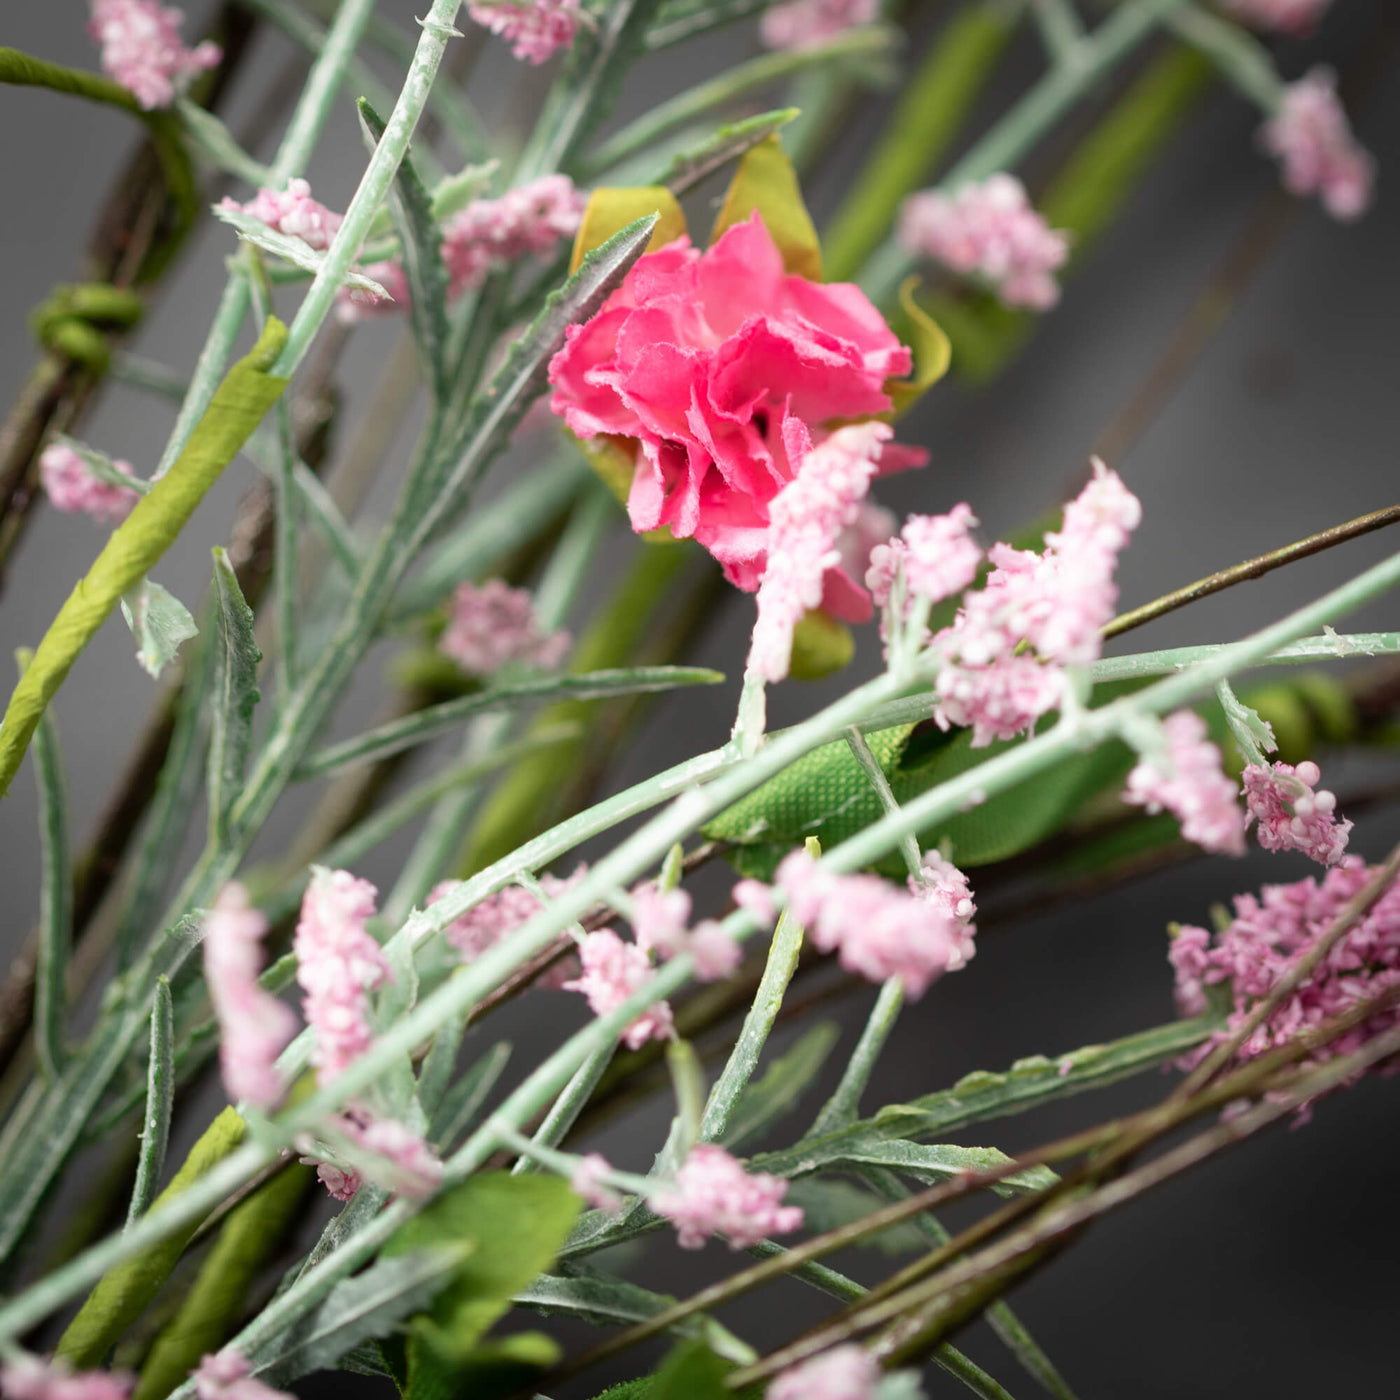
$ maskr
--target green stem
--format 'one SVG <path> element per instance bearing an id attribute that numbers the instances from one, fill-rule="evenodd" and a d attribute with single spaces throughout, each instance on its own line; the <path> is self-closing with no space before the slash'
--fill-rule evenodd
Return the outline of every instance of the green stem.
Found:
<path id="1" fill-rule="evenodd" d="M 903 1004 L 903 983 L 895 976 L 883 983 L 863 1031 L 836 1089 L 821 1110 L 810 1131 L 812 1136 L 819 1136 L 848 1126 L 858 1118 L 860 1099 L 872 1075 L 879 1056 L 894 1026 Z"/>
<path id="2" fill-rule="evenodd" d="M 1206 56 L 1237 90 L 1259 106 L 1264 113 L 1273 114 L 1277 109 L 1285 88 L 1268 50 L 1260 41 L 1239 25 L 1191 4 L 1169 19 L 1170 27 L 1180 39 Z"/>
<path id="3" fill-rule="evenodd" d="M 1252 666 L 1291 665 L 1309 661 L 1342 659 L 1360 656 L 1373 657 L 1400 654 L 1400 632 L 1339 634 L 1329 630 L 1325 635 L 1303 638 L 1280 647 L 1251 661 Z M 1126 680 L 1157 675 L 1171 675 L 1219 656 L 1233 644 L 1205 644 L 1103 659 L 1093 664 L 1090 675 L 1095 683 Z"/>
<path id="4" fill-rule="evenodd" d="M 936 38 L 916 71 L 912 74 L 881 135 L 822 238 L 825 275 L 834 282 L 853 278 L 889 229 L 902 200 L 932 176 L 994 68 L 1015 28 L 1004 7 L 979 0 L 958 10 Z"/>
<path id="5" fill-rule="evenodd" d="M 810 47 L 769 53 L 734 66 L 720 76 L 700 84 L 656 106 L 598 146 L 584 165 L 584 176 L 608 170 L 673 131 L 712 111 L 783 79 L 808 70 L 842 62 L 878 59 L 889 55 L 893 45 L 894 32 L 881 26 L 862 26 L 844 31 Z"/>

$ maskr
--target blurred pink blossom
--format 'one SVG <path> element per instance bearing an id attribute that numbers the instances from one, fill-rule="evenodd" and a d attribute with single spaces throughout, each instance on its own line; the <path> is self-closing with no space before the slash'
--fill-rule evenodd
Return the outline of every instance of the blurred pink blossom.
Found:
<path id="1" fill-rule="evenodd" d="M 564 984 L 564 988 L 584 995 L 596 1016 L 608 1015 L 649 983 L 655 974 L 645 951 L 635 944 L 625 942 L 610 928 L 586 934 L 580 949 L 582 972 L 578 978 Z M 674 1037 L 672 1010 L 666 1001 L 658 1001 L 644 1011 L 626 1027 L 622 1038 L 629 1048 L 636 1050 L 649 1039 L 666 1040 Z"/>
<path id="2" fill-rule="evenodd" d="M 872 1400 L 883 1373 L 878 1363 L 863 1347 L 853 1343 L 838 1346 L 779 1374 L 767 1391 L 766 1400 Z"/>
<path id="3" fill-rule="evenodd" d="M 296 1033 L 297 1019 L 291 1008 L 259 986 L 258 980 L 264 961 L 261 945 L 270 927 L 264 915 L 250 903 L 245 888 L 237 882 L 226 883 L 205 917 L 203 955 L 207 985 L 220 1030 L 220 1062 L 225 1087 L 232 1101 L 246 1100 L 266 1109 L 280 1101 L 286 1087 L 275 1067 L 277 1057 Z"/>
<path id="4" fill-rule="evenodd" d="M 304 178 L 292 178 L 283 191 L 260 188 L 252 200 L 241 204 L 227 196 L 221 202 L 221 206 L 257 218 L 274 230 L 300 239 L 313 249 L 323 251 L 330 246 L 343 221 L 343 215 L 333 212 L 311 196 L 309 183 Z"/>
<path id="5" fill-rule="evenodd" d="M 217 66 L 223 55 L 218 45 L 206 40 L 191 50 L 184 45 L 178 32 L 185 16 L 179 9 L 162 6 L 154 0 L 90 0 L 89 34 L 101 47 L 101 65 L 105 73 L 132 93 L 146 110 L 170 106 L 179 88 L 202 71 Z"/>
<path id="6" fill-rule="evenodd" d="M 65 444 L 53 443 L 43 450 L 40 460 L 40 480 L 54 508 L 67 513 L 87 513 L 100 523 L 118 524 L 125 519 L 140 498 L 140 493 L 134 488 L 125 488 L 108 483 L 98 478 L 79 454 Z M 119 473 L 136 479 L 131 463 L 116 459 L 112 464 Z"/>
<path id="7" fill-rule="evenodd" d="M 999 298 L 1008 305 L 1047 311 L 1059 300 L 1059 288 L 1053 275 L 1068 259 L 1068 236 L 1052 229 L 1030 203 L 1023 185 L 1014 175 L 998 173 L 981 182 L 967 183 L 951 195 L 935 189 L 909 195 L 901 210 L 897 236 L 902 247 L 911 254 L 928 257 L 961 274 L 977 274 L 991 284 Z"/>
<path id="8" fill-rule="evenodd" d="M 620 1210 L 623 1198 L 604 1184 L 602 1178 L 611 1172 L 612 1168 L 604 1156 L 598 1153 L 590 1153 L 580 1158 L 570 1180 L 571 1189 L 593 1208 L 612 1213 Z"/>
<path id="9" fill-rule="evenodd" d="M 500 579 L 492 579 L 480 585 L 468 582 L 459 585 L 450 599 L 448 623 L 439 641 L 439 650 L 465 670 L 478 675 L 488 675 L 510 662 L 551 670 L 560 664 L 572 641 L 568 632 L 561 630 L 546 634 L 540 630 L 532 596 L 527 590 L 512 588 Z"/>
<path id="10" fill-rule="evenodd" d="M 193 1375 L 198 1400 L 296 1400 L 286 1393 L 278 1391 L 252 1376 L 252 1364 L 239 1352 L 229 1345 L 216 1353 L 205 1355 Z"/>
<path id="11" fill-rule="evenodd" d="M 1264 149 L 1281 161 L 1284 187 L 1295 195 L 1319 194 L 1327 211 L 1337 220 L 1354 220 L 1364 213 L 1371 203 L 1375 172 L 1375 159 L 1357 143 L 1335 89 L 1335 75 L 1328 69 L 1316 66 L 1301 79 L 1287 87 L 1277 112 L 1260 128 L 1259 139 Z"/>
<path id="12" fill-rule="evenodd" d="M 46 1362 L 27 1354 L 15 1354 L 0 1364 L 0 1391 L 9 1400 L 127 1400 L 136 1382 L 136 1376 L 124 1372 L 90 1371 L 72 1371 L 60 1362 Z"/>
<path id="13" fill-rule="evenodd" d="M 700 1249 L 711 1234 L 725 1235 L 732 1250 L 744 1249 L 773 1234 L 786 1233 L 802 1227 L 803 1213 L 799 1207 L 780 1205 L 787 1191 L 788 1181 L 769 1174 L 747 1174 L 741 1164 L 722 1148 L 707 1143 L 693 1147 L 671 1186 L 652 1195 L 651 1207 L 676 1225 L 681 1248 Z"/>
<path id="14" fill-rule="evenodd" d="M 567 176 L 552 173 L 512 189 L 499 198 L 478 198 L 449 219 L 443 229 L 442 254 L 450 279 L 449 295 L 455 297 L 480 285 L 491 270 L 524 257 L 549 253 L 565 238 L 572 238 L 580 226 L 586 199 Z"/>
<path id="15" fill-rule="evenodd" d="M 514 57 L 535 64 L 545 63 L 558 49 L 570 46 L 584 17 L 575 0 L 468 0 L 468 10 L 472 20 L 498 35 L 511 46 Z"/>
<path id="16" fill-rule="evenodd" d="M 1242 856 L 1245 848 L 1245 816 L 1238 802 L 1236 785 L 1222 771 L 1220 749 L 1208 739 L 1205 721 L 1192 710 L 1179 710 L 1161 722 L 1168 748 L 1164 760 L 1143 757 L 1129 775 L 1122 800 L 1154 812 L 1166 809 L 1180 820 L 1182 836 L 1209 851 Z"/>
<path id="17" fill-rule="evenodd" d="M 823 42 L 852 27 L 873 23 L 879 16 L 879 0 L 789 0 L 765 10 L 761 23 L 761 36 L 765 46 L 775 49 L 795 49 L 809 47 Z"/>
<path id="18" fill-rule="evenodd" d="M 1310 32 L 1333 0 L 1221 0 L 1221 7 L 1234 18 L 1259 29 L 1272 30 L 1303 36 Z"/>

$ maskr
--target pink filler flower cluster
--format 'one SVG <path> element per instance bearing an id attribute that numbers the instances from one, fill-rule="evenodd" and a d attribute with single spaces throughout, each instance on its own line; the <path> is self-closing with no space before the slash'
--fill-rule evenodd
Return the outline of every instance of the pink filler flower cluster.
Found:
<path id="1" fill-rule="evenodd" d="M 451 598 L 447 625 L 439 641 L 439 650 L 471 674 L 489 675 L 508 663 L 521 663 L 547 670 L 559 665 L 572 642 L 568 631 L 559 630 L 545 635 L 540 628 L 532 597 L 527 590 L 512 588 L 500 579 L 492 579 L 480 585 L 468 582 L 459 585 Z"/>
<path id="2" fill-rule="evenodd" d="M 189 50 L 178 35 L 184 16 L 179 9 L 162 6 L 155 0 L 91 0 L 88 33 L 101 47 L 101 65 L 105 73 L 135 96 L 141 107 L 148 110 L 169 106 L 181 86 L 204 70 L 217 66 L 223 55 L 218 45 L 208 40 Z"/>
<path id="3" fill-rule="evenodd" d="M 1044 311 L 1056 305 L 1060 291 L 1053 275 L 1068 258 L 1068 236 L 1052 229 L 1030 203 L 1023 185 L 1014 175 L 998 173 L 983 181 L 967 183 L 950 195 L 935 189 L 910 195 L 902 206 L 897 237 L 905 251 L 936 260 L 961 275 L 975 274 L 988 281 L 1005 304 Z"/>
<path id="4" fill-rule="evenodd" d="M 473 21 L 498 35 L 511 46 L 515 57 L 537 65 L 547 61 L 558 49 L 570 47 L 585 16 L 574 0 L 468 0 L 468 11 Z"/>
<path id="5" fill-rule="evenodd" d="M 1277 112 L 1260 128 L 1259 139 L 1264 149 L 1281 161 L 1284 187 L 1296 196 L 1318 194 L 1328 212 L 1336 219 L 1347 221 L 1358 218 L 1370 206 L 1375 175 L 1375 159 L 1357 143 L 1335 89 L 1335 75 L 1327 68 L 1315 67 L 1298 81 L 1286 88 Z"/>
<path id="6" fill-rule="evenodd" d="M 1226 1024 L 1182 1063 L 1190 1068 L 1241 1025 L 1259 1000 L 1266 998 L 1289 969 L 1326 932 L 1341 911 L 1375 874 L 1359 857 L 1346 857 L 1320 877 L 1311 877 L 1292 884 L 1264 886 L 1259 895 L 1243 894 L 1234 897 L 1235 919 L 1214 938 L 1204 927 L 1182 926 L 1172 939 L 1168 955 L 1175 972 L 1177 1003 L 1185 1016 L 1206 1011 L 1206 988 L 1228 983 L 1232 1008 Z M 1243 1044 L 1237 1060 L 1245 1061 L 1283 1044 L 1302 1031 L 1343 1014 L 1400 983 L 1400 886 L 1392 884 L 1370 910 L 1336 943 L 1313 974 L 1282 1003 Z M 1400 1023 L 1400 1006 L 1392 1005 L 1312 1053 L 1313 1063 L 1355 1052 L 1368 1040 Z"/>
<path id="7" fill-rule="evenodd" d="M 879 0 L 788 0 L 765 10 L 761 24 L 761 38 L 765 46 L 772 49 L 802 49 L 820 44 L 855 26 L 870 24 L 879 19 Z"/>

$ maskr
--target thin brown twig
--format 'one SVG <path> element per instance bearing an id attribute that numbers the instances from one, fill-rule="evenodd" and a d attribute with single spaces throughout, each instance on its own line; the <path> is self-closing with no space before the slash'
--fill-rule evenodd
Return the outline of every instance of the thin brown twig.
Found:
<path id="1" fill-rule="evenodd" d="M 1400 503 L 1353 519 L 1290 544 L 1219 571 L 1114 618 L 1103 627 L 1102 635 L 1107 639 L 1141 626 L 1177 609 L 1243 582 L 1262 577 L 1275 569 L 1308 557 L 1400 521 Z"/>

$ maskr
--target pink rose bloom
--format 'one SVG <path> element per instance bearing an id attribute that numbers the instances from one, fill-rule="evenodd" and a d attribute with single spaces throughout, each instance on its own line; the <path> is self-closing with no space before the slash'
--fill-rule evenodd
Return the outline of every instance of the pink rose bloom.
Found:
<path id="1" fill-rule="evenodd" d="M 702 253 L 683 238 L 639 259 L 596 317 L 569 329 L 567 343 L 550 364 L 551 408 L 582 439 L 610 434 L 638 440 L 638 452 L 627 508 L 636 531 L 668 527 L 677 537 L 694 537 L 719 559 L 732 583 L 755 592 L 765 571 L 770 502 L 798 470 L 785 443 L 802 438 L 790 421 L 799 419 L 816 444 L 826 437 L 822 425 L 845 419 L 868 419 L 892 408 L 883 383 L 911 371 L 912 359 L 866 296 L 854 284 L 820 284 L 784 271 L 780 251 L 757 213 Z M 865 589 L 838 564 L 827 572 L 823 608 L 850 621 L 864 621 L 871 613 Z M 881 461 L 882 472 L 923 461 L 923 454 L 887 447 Z"/>

